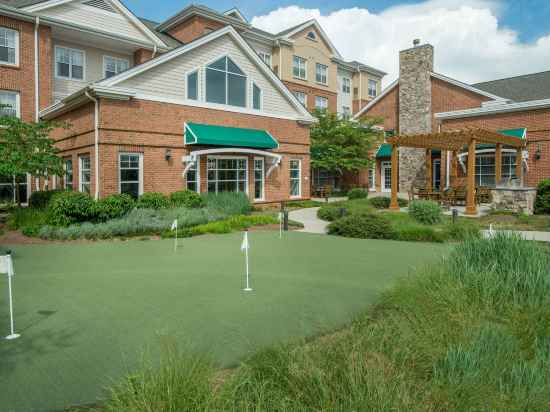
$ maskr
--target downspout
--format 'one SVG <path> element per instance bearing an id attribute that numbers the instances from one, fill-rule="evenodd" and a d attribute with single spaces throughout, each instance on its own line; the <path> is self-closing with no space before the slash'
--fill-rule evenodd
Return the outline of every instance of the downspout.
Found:
<path id="1" fill-rule="evenodd" d="M 95 187 L 94 196 L 95 200 L 99 200 L 99 103 L 97 99 L 93 97 L 86 90 L 85 94 L 94 104 L 95 108 L 94 109 L 94 147 L 95 153 L 94 157 L 95 161 Z"/>
<path id="2" fill-rule="evenodd" d="M 34 74 L 35 96 L 35 114 L 34 118 L 35 122 L 39 122 L 39 58 L 39 47 L 38 43 L 39 37 L 39 28 L 40 20 L 39 16 L 35 16 L 34 41 Z M 40 178 L 36 176 L 35 181 L 36 190 L 40 190 Z M 47 188 L 47 181 L 45 181 L 45 185 Z"/>

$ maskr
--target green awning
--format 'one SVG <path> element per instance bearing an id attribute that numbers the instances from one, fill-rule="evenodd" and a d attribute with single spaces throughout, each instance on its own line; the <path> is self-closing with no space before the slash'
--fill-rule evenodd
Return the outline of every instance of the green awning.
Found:
<path id="1" fill-rule="evenodd" d="M 389 144 L 383 143 L 379 148 L 376 154 L 376 158 L 378 158 L 391 157 L 391 153 L 392 149 L 391 144 Z"/>
<path id="2" fill-rule="evenodd" d="M 498 130 L 497 133 L 508 136 L 515 137 L 519 139 L 525 139 L 527 130 L 526 128 L 518 128 L 516 129 Z M 497 145 L 493 144 L 479 144 L 477 145 L 476 146 L 476 150 L 484 150 L 495 149 Z M 464 150 L 468 149 L 466 148 L 466 146 Z"/>
<path id="3" fill-rule="evenodd" d="M 221 126 L 193 123 L 185 123 L 184 140 L 186 145 L 210 145 L 219 146 L 240 147 L 260 149 L 274 149 L 279 147 L 278 142 L 266 130 L 261 130 Z"/>

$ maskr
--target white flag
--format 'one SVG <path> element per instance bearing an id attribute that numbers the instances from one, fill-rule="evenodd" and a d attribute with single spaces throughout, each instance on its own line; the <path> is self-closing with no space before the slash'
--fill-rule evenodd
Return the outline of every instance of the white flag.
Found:
<path id="1" fill-rule="evenodd" d="M 248 236 L 248 232 L 244 232 L 244 237 L 241 246 L 241 251 L 245 251 L 249 249 L 250 247 L 249 248 Z"/>
<path id="2" fill-rule="evenodd" d="M 178 225 L 178 221 L 177 219 L 172 223 L 171 228 L 172 232 L 173 231 L 177 229 Z"/>
<path id="3" fill-rule="evenodd" d="M 279 222 L 282 222 L 283 218 L 283 213 L 281 212 L 278 213 L 278 218 Z"/>
<path id="4" fill-rule="evenodd" d="M 7 255 L 5 256 L 0 256 L 0 273 L 3 273 L 8 275 L 9 276 L 13 276 L 14 274 L 13 265 L 12 261 L 11 256 Z"/>

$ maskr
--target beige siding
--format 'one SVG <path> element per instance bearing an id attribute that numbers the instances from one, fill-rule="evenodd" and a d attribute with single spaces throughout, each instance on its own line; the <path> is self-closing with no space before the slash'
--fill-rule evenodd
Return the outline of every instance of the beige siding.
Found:
<path id="1" fill-rule="evenodd" d="M 353 89 L 360 89 L 360 95 L 353 98 L 369 99 L 368 90 L 368 81 L 373 80 L 377 82 L 377 95 L 379 95 L 381 91 L 381 78 L 372 75 L 364 72 L 361 72 L 360 76 L 356 73 L 353 79 Z"/>
<path id="2" fill-rule="evenodd" d="M 261 53 L 259 52 L 270 54 L 272 57 L 272 68 L 275 63 L 273 61 L 273 50 L 270 46 L 263 43 L 247 39 L 246 40 L 251 47 L 258 53 Z"/>
<path id="3" fill-rule="evenodd" d="M 128 60 L 131 68 L 133 65 L 133 56 L 90 47 L 54 39 L 54 48 L 58 46 L 85 51 L 85 63 L 84 77 L 83 81 L 63 79 L 56 76 L 55 57 L 55 51 L 52 55 L 52 59 L 54 79 L 54 99 L 57 100 L 67 96 L 77 91 L 92 82 L 100 80 L 104 78 L 103 60 L 104 55 Z"/>
<path id="4" fill-rule="evenodd" d="M 150 43 L 152 41 L 126 17 L 119 13 L 114 13 L 94 7 L 82 4 L 78 2 L 73 2 L 50 8 L 40 12 L 38 14 L 54 18 L 74 24 L 104 31 L 128 38 Z"/>
<path id="5" fill-rule="evenodd" d="M 185 83 L 186 75 L 198 69 L 199 73 L 199 100 L 204 102 L 204 69 L 206 65 L 225 55 L 229 56 L 246 74 L 249 80 L 249 93 L 247 107 L 252 108 L 251 93 L 251 81 L 255 82 L 262 89 L 263 99 L 262 112 L 276 115 L 293 116 L 300 115 L 288 100 L 260 70 L 258 66 L 242 51 L 240 47 L 233 39 L 226 35 L 183 55 L 116 85 L 118 86 L 133 89 L 145 95 L 160 98 L 166 98 L 185 103 L 186 97 Z"/>

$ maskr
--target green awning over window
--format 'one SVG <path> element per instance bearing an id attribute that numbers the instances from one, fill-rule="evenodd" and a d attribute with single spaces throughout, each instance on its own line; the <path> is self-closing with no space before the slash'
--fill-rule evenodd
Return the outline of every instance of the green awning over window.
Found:
<path id="1" fill-rule="evenodd" d="M 392 149 L 391 144 L 389 144 L 383 143 L 379 148 L 376 154 L 376 158 L 378 158 L 391 157 L 391 153 Z"/>
<path id="2" fill-rule="evenodd" d="M 526 135 L 526 128 L 516 128 L 518 129 L 499 130 L 496 132 L 507 136 L 515 137 L 519 139 L 525 139 Z"/>
<path id="3" fill-rule="evenodd" d="M 185 123 L 184 140 L 186 145 L 208 145 L 251 148 L 262 149 L 274 149 L 279 147 L 278 142 L 266 130 L 261 130 L 221 126 L 192 123 Z"/>

